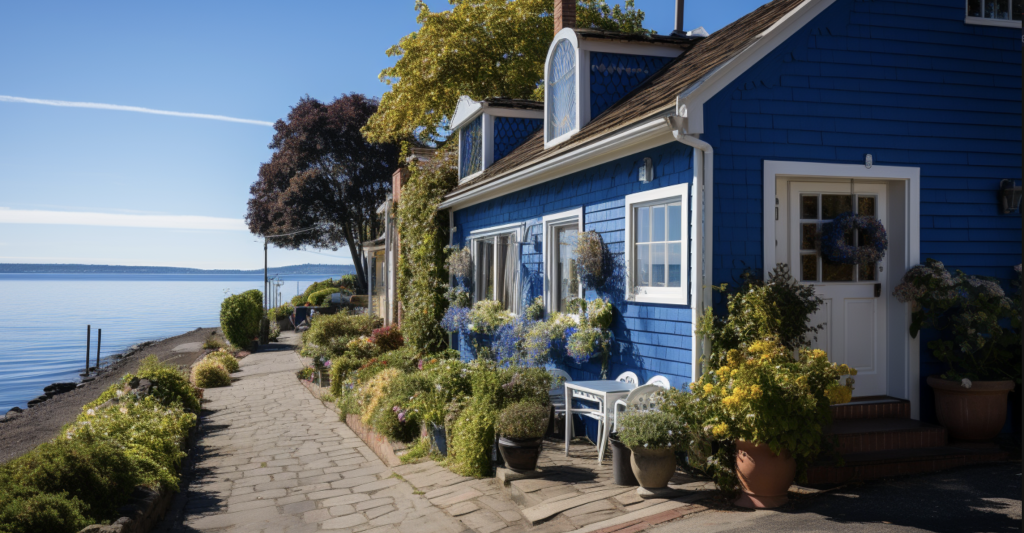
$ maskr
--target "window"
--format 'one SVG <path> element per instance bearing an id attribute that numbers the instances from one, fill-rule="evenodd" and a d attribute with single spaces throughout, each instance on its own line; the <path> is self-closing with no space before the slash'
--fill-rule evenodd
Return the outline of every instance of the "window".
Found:
<path id="1" fill-rule="evenodd" d="M 460 129 L 459 138 L 460 143 L 459 148 L 459 178 L 461 179 L 479 172 L 482 170 L 483 157 L 482 134 L 482 116 L 479 116 Z"/>
<path id="2" fill-rule="evenodd" d="M 626 250 L 629 279 L 630 298 L 639 301 L 687 304 L 688 286 L 688 223 L 689 203 L 688 184 L 682 184 L 626 196 Z"/>
<path id="3" fill-rule="evenodd" d="M 514 312 L 518 311 L 517 291 L 519 262 L 517 240 L 518 242 L 518 230 L 508 231 L 485 231 L 481 236 L 472 235 L 471 247 L 474 264 L 474 302 L 482 300 L 497 300 L 503 303 L 504 309 Z"/>
<path id="4" fill-rule="evenodd" d="M 876 216 L 878 199 L 876 195 L 824 194 L 805 194 L 800 194 L 799 205 L 799 214 L 800 280 L 807 282 L 840 282 L 875 281 L 877 266 L 875 262 L 858 265 L 831 262 L 821 258 L 818 250 L 817 237 L 822 224 L 828 222 L 838 214 L 849 212 L 854 212 L 861 215 Z M 856 240 L 859 246 L 867 244 L 857 229 L 846 234 L 847 243 L 851 244 Z"/>
<path id="5" fill-rule="evenodd" d="M 543 217 L 544 229 L 544 261 L 545 271 L 544 280 L 545 288 L 544 292 L 545 308 L 548 313 L 556 312 L 567 313 L 571 300 L 583 297 L 582 287 L 576 269 L 575 247 L 577 237 L 582 228 L 582 208 Z"/>
<path id="6" fill-rule="evenodd" d="M 992 25 L 1012 27 L 1021 27 L 1022 10 L 1024 12 L 1024 0 L 966 0 L 966 22 L 976 24 Z"/>
<path id="7" fill-rule="evenodd" d="M 557 44 L 551 58 L 545 82 L 547 91 L 547 131 L 546 140 L 551 141 L 570 133 L 577 128 L 577 107 L 576 50 L 568 40 L 562 39 Z"/>

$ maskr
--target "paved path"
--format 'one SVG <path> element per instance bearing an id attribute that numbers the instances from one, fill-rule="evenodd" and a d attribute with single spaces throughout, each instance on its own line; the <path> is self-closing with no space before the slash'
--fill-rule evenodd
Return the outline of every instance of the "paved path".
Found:
<path id="1" fill-rule="evenodd" d="M 354 433 L 299 383 L 294 374 L 301 366 L 299 359 L 287 344 L 277 345 L 278 351 L 258 352 L 244 359 L 231 387 L 205 390 L 204 411 L 194 465 L 185 472 L 190 486 L 176 498 L 171 510 L 155 531 L 280 532 L 299 532 L 328 530 L 384 532 L 459 533 L 466 527 L 436 507 L 390 471 Z M 296 342 L 298 336 L 282 335 L 282 342 Z"/>

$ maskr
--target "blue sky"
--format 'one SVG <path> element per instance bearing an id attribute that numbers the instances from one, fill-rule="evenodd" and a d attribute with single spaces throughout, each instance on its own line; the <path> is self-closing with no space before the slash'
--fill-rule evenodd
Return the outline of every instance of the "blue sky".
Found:
<path id="1" fill-rule="evenodd" d="M 416 28 L 413 0 L 378 0 L 371 2 L 180 2 L 159 5 L 151 2 L 6 2 L 0 29 L 0 263 L 75 263 L 178 266 L 202 268 L 257 268 L 262 266 L 262 245 L 243 228 L 245 206 L 260 163 L 269 160 L 272 129 L 266 125 L 136 112 L 23 103 L 22 99 L 96 103 L 236 118 L 271 123 L 281 117 L 305 94 L 325 101 L 351 91 L 379 97 L 387 87 L 376 79 L 381 69 L 393 63 L 383 51 Z M 763 3 L 759 0 L 691 0 L 686 4 L 685 28 L 701 26 L 713 32 Z M 347 250 L 310 252 L 271 249 L 270 266 L 304 263 L 351 263 Z M 674 2 L 667 0 L 636 0 L 647 15 L 645 26 L 664 34 L 672 30 Z M 428 3 L 435 10 L 446 10 L 450 4 L 433 0 Z"/>

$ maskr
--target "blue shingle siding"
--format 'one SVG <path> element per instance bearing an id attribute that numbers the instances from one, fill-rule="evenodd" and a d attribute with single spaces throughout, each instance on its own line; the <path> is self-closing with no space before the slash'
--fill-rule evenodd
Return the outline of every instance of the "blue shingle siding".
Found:
<path id="1" fill-rule="evenodd" d="M 674 58 L 598 52 L 590 52 L 590 111 L 592 119 L 624 97 L 646 79 L 670 62 Z"/>
<path id="2" fill-rule="evenodd" d="M 531 134 L 543 127 L 543 119 L 538 119 L 503 117 L 494 117 L 494 157 L 492 161 L 496 162 L 513 151 Z"/>
<path id="3" fill-rule="evenodd" d="M 465 245 L 472 231 L 505 224 L 524 223 L 527 242 L 532 235 L 538 235 L 537 244 L 521 244 L 521 282 L 523 303 L 542 295 L 542 217 L 580 207 L 584 209 L 584 229 L 598 231 L 616 260 L 618 271 L 600 290 L 587 292 L 588 300 L 598 296 L 611 299 L 617 311 L 613 326 L 614 346 L 610 368 L 611 378 L 626 370 L 636 372 L 643 382 L 658 374 L 668 377 L 673 386 L 680 387 L 690 381 L 692 312 L 685 306 L 625 302 L 622 270 L 625 236 L 625 195 L 692 181 L 692 149 L 677 143 L 671 143 L 459 210 L 454 213 L 456 244 Z M 600 378 L 600 362 L 594 361 L 580 365 L 569 362 L 559 365 L 567 368 L 575 380 Z M 638 182 L 638 171 L 644 157 L 652 158 L 656 178 L 649 185 Z M 460 343 L 464 357 L 468 355 L 467 347 Z"/>
<path id="4" fill-rule="evenodd" d="M 701 137 L 715 147 L 714 283 L 734 282 L 747 267 L 762 269 L 762 200 L 764 159 L 862 164 L 869 152 L 876 164 L 921 167 L 921 256 L 914 261 L 935 258 L 970 274 L 1012 278 L 1012 266 L 1021 262 L 1021 215 L 1000 215 L 997 210 L 997 190 L 1001 179 L 1021 179 L 1021 30 L 964 24 L 964 0 L 896 1 L 839 0 L 705 104 L 705 134 Z M 927 351 L 927 335 L 921 340 L 922 418 L 932 419 L 932 396 L 923 379 L 941 369 Z M 721 296 L 716 293 L 716 305 L 721 309 Z"/>

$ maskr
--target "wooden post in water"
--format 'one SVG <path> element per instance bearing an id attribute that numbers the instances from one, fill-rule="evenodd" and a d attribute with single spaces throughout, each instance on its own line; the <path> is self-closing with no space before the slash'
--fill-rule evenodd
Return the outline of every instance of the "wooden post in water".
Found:
<path id="1" fill-rule="evenodd" d="M 89 367 L 91 343 L 91 325 L 87 325 L 87 340 L 86 359 L 85 372 L 82 376 L 89 376 Z"/>
<path id="2" fill-rule="evenodd" d="M 98 327 L 97 347 L 96 364 L 96 368 L 98 372 L 100 365 L 100 353 L 101 345 L 102 329 Z"/>

